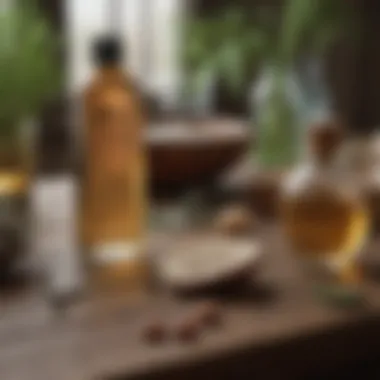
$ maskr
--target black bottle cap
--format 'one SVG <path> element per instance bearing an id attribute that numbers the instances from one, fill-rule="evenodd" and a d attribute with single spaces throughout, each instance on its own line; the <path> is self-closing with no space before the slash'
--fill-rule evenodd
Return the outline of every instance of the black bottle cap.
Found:
<path id="1" fill-rule="evenodd" d="M 111 64 L 120 62 L 123 57 L 123 51 L 120 40 L 118 37 L 111 35 L 107 35 L 98 38 L 94 41 L 93 48 L 93 57 L 95 62 L 99 65 Z"/>

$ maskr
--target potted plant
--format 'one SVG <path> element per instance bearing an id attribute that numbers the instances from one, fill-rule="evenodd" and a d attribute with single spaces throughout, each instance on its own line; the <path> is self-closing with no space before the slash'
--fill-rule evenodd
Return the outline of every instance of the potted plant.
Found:
<path id="1" fill-rule="evenodd" d="M 9 7 L 0 11 L 0 166 L 0 278 L 4 279 L 20 250 L 15 248 L 20 246 L 18 239 L 25 225 L 26 217 L 25 208 L 26 197 L 29 180 L 32 169 L 33 156 L 31 152 L 32 124 L 28 121 L 39 112 L 47 99 L 58 90 L 60 81 L 59 72 L 60 68 L 57 62 L 57 44 L 54 35 L 45 18 L 30 1 L 10 2 Z"/>

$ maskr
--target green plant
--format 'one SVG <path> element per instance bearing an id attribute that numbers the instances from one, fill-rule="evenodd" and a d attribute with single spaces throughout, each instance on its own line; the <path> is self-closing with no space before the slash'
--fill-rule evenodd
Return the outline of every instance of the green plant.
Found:
<path id="1" fill-rule="evenodd" d="M 29 0 L 24 2 L 12 2 L 12 6 L 0 14 L 0 137 L 2 141 L 14 138 L 17 134 L 19 123 L 22 118 L 30 116 L 38 112 L 44 104 L 59 88 L 60 80 L 60 67 L 57 60 L 58 48 L 57 40 L 43 15 L 38 10 Z"/>
<path id="2" fill-rule="evenodd" d="M 329 47 L 334 44 L 346 28 L 350 19 L 348 6 L 343 1 L 335 0 L 288 0 L 278 20 L 278 28 L 272 35 L 276 37 L 271 39 L 271 47 L 263 57 L 269 66 L 274 68 L 269 79 L 270 89 L 261 103 L 260 108 L 256 107 L 256 117 L 259 133 L 259 143 L 255 151 L 261 164 L 270 167 L 295 164 L 300 156 L 300 144 L 302 144 L 305 129 L 302 125 L 305 121 L 305 107 L 298 105 L 299 101 L 293 99 L 292 90 L 288 88 L 288 75 L 292 73 L 292 67 L 303 54 L 313 59 L 317 56 L 322 56 Z"/>
<path id="3" fill-rule="evenodd" d="M 332 0 L 287 0 L 281 12 L 276 12 L 279 8 L 264 6 L 256 8 L 252 14 L 246 9 L 236 7 L 227 9 L 209 18 L 191 20 L 187 27 L 186 34 L 184 57 L 189 80 L 189 86 L 197 86 L 204 81 L 206 76 L 211 74 L 223 78 L 232 93 L 237 94 L 243 89 L 245 84 L 250 81 L 253 67 L 264 62 L 273 61 L 281 68 L 292 64 L 302 52 L 322 54 L 347 28 L 350 17 L 350 9 L 344 1 Z"/>
<path id="4" fill-rule="evenodd" d="M 205 80 L 205 76 L 210 75 L 214 75 L 222 78 L 233 94 L 238 94 L 246 83 L 253 62 L 266 45 L 266 35 L 252 23 L 248 14 L 242 8 L 233 8 L 224 11 L 209 19 L 200 19 L 192 20 L 187 27 L 185 46 L 185 65 L 189 79 L 189 86 L 196 87 Z"/>
<path id="5" fill-rule="evenodd" d="M 353 26 L 353 19 L 350 8 L 344 1 L 318 0 L 288 0 L 285 7 L 279 35 L 279 39 L 277 49 L 277 57 L 281 65 L 290 65 L 298 56 L 304 52 L 322 54 L 338 39 L 349 26 Z"/>

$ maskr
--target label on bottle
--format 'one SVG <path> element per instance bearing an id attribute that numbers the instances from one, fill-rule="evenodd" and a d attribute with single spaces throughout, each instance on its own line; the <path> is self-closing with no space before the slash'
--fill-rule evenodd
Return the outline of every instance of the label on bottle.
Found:
<path id="1" fill-rule="evenodd" d="M 116 242 L 101 244 L 94 246 L 93 251 L 96 263 L 101 265 L 106 264 L 111 264 L 127 260 L 132 260 L 136 258 L 140 252 L 141 248 L 137 243 L 129 242 L 131 243 L 120 241 L 121 242 L 114 241 Z"/>

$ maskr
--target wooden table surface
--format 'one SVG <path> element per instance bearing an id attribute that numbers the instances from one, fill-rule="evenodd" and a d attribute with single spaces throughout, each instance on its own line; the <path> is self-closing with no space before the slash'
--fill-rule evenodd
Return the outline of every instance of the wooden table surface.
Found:
<path id="1" fill-rule="evenodd" d="M 73 306 L 65 316 L 58 317 L 51 312 L 42 297 L 33 293 L 1 300 L 0 308 L 0 380 L 53 380 L 119 379 L 187 379 L 200 378 L 235 379 L 253 378 L 266 379 L 311 378 L 308 374 L 333 366 L 372 357 L 380 352 L 380 285 L 370 280 L 362 285 L 367 300 L 363 307 L 353 310 L 334 309 L 317 301 L 312 294 L 309 281 L 296 262 L 286 249 L 275 227 L 265 227 L 260 233 L 265 249 L 265 259 L 255 285 L 243 292 L 224 296 L 225 320 L 223 328 L 208 333 L 195 343 L 187 344 L 172 342 L 157 346 L 149 346 L 140 339 L 140 331 L 144 323 L 152 314 L 175 321 L 194 301 L 177 299 L 164 294 L 153 294 L 135 298 L 124 296 L 88 298 Z M 376 256 L 379 242 L 373 241 L 368 249 L 367 259 Z"/>

